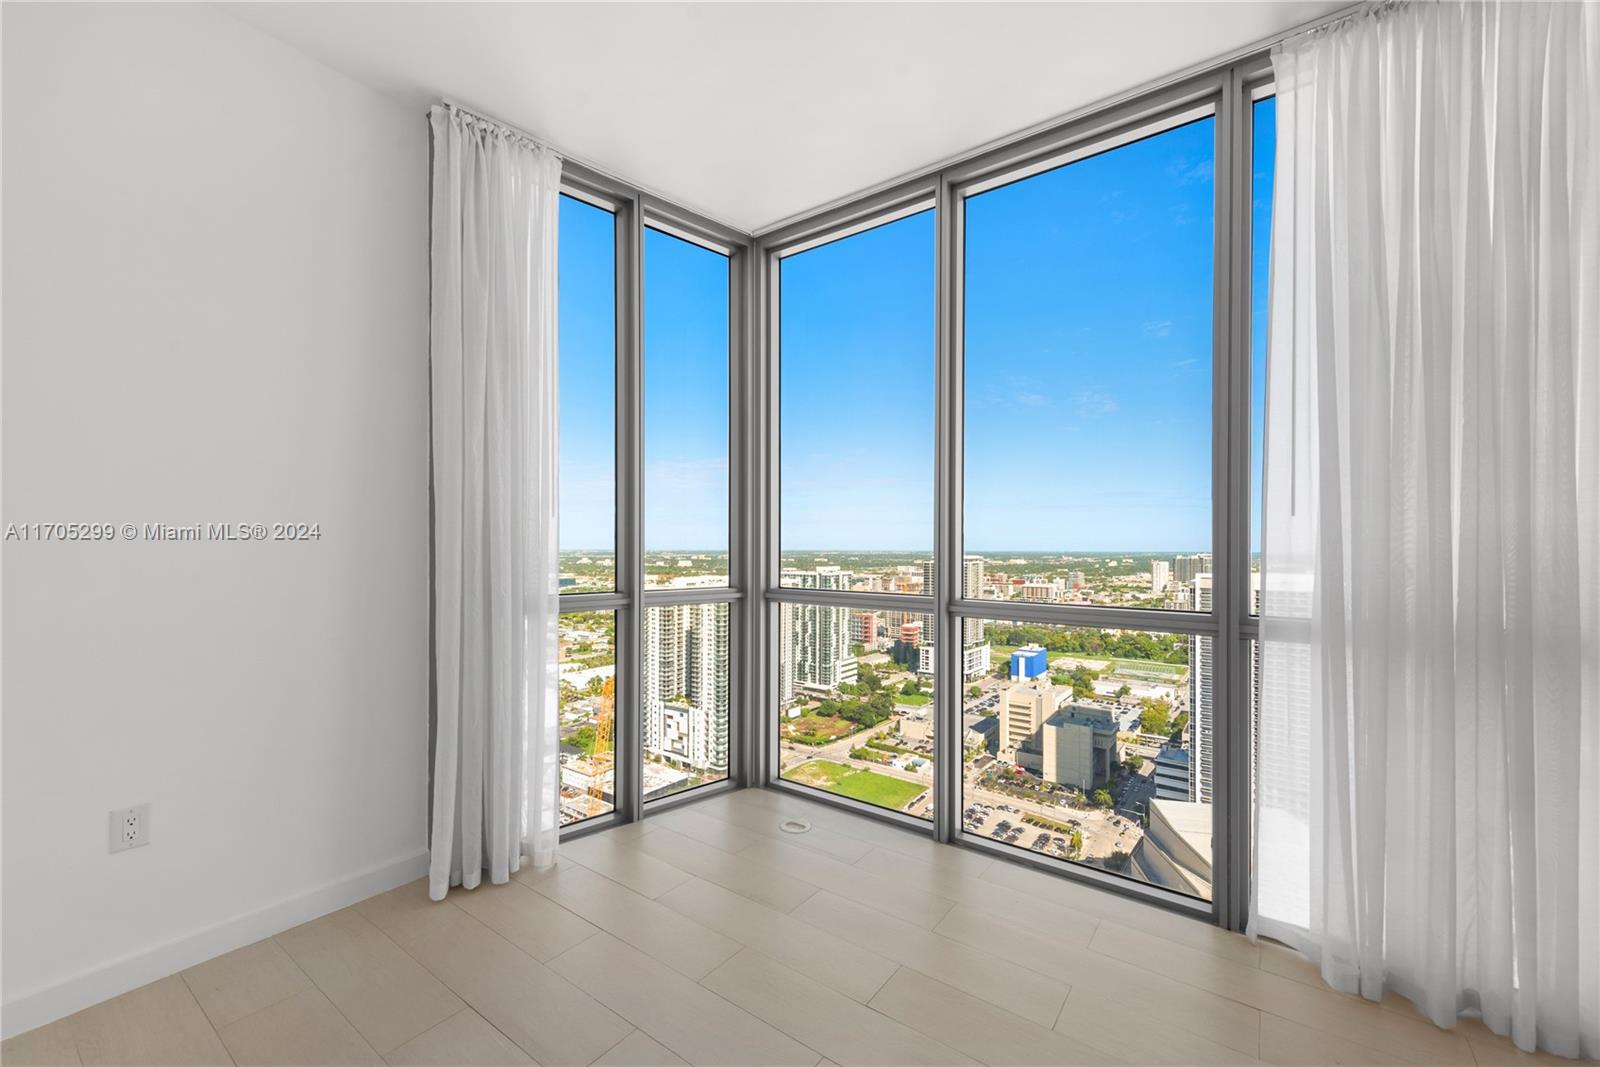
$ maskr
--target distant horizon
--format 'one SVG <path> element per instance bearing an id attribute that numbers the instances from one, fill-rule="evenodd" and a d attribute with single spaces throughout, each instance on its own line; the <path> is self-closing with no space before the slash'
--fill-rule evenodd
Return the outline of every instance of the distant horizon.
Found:
<path id="1" fill-rule="evenodd" d="M 1002 555 L 1011 556 L 1047 555 L 1062 556 L 1111 556 L 1126 555 L 1143 556 L 1194 555 L 1213 554 L 1211 549 L 1178 548 L 1174 549 L 975 549 L 967 551 L 964 555 L 989 557 Z M 933 548 L 876 548 L 868 549 L 822 548 L 786 549 L 780 553 L 780 558 L 796 555 L 843 555 L 860 556 L 883 555 L 933 555 Z M 680 555 L 729 555 L 727 548 L 645 548 L 643 554 Z M 610 556 L 616 555 L 616 550 L 609 548 L 563 548 L 558 550 L 560 555 L 588 554 Z M 1250 555 L 1259 555 L 1255 550 Z"/>

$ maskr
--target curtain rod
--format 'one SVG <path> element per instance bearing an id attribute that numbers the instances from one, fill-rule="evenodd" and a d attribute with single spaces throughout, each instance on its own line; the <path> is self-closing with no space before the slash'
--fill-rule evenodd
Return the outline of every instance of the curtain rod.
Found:
<path id="1" fill-rule="evenodd" d="M 556 154 L 564 161 L 574 163 L 593 173 L 641 194 L 650 196 L 674 207 L 682 208 L 743 237 L 752 237 L 748 229 L 728 223 L 713 213 L 682 201 L 661 191 L 628 178 L 576 154 L 564 150 L 547 139 L 518 126 L 495 117 L 478 108 L 466 105 L 442 95 L 438 101 L 442 105 L 529 141 Z"/>
<path id="2" fill-rule="evenodd" d="M 1270 48 L 1290 38 L 1357 16 L 1373 6 L 1373 0 L 1360 0 L 1257 41 L 1126 90 L 1097 100 L 891 178 L 831 199 L 821 204 L 761 226 L 752 232 L 757 238 L 873 195 L 935 174 L 988 153 L 1014 144 L 1058 126 L 1224 67 Z"/>

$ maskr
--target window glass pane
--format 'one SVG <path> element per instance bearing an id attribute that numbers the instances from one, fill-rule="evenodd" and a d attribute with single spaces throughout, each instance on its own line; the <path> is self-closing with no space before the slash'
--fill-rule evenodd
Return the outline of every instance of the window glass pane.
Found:
<path id="1" fill-rule="evenodd" d="M 966 596 L 1154 608 L 1189 608 L 1179 572 L 1210 571 L 1212 426 L 1213 119 L 1206 118 L 971 197 L 965 204 L 964 530 L 966 551 L 986 557 L 983 581 Z"/>
<path id="2" fill-rule="evenodd" d="M 559 428 L 560 585 L 564 594 L 615 590 L 615 219 L 612 213 L 565 195 L 560 198 L 559 287 Z"/>
<path id="3" fill-rule="evenodd" d="M 643 283 L 644 317 L 644 520 L 646 588 L 684 588 L 728 585 L 729 267 L 728 257 L 648 227 L 644 237 Z"/>
<path id="4" fill-rule="evenodd" d="M 1251 472 L 1250 570 L 1251 574 L 1249 608 L 1250 614 L 1259 614 L 1261 529 L 1262 523 L 1264 433 L 1271 226 L 1274 179 L 1276 129 L 1275 98 L 1270 97 L 1253 103 L 1251 247 L 1251 425 L 1250 444 Z"/>
<path id="5" fill-rule="evenodd" d="M 931 820 L 934 758 L 934 675 L 933 616 L 927 613 L 859 610 L 845 607 L 780 604 L 778 726 L 781 775 L 785 780 Z M 841 578 L 834 567 L 787 575 L 797 584 L 826 588 Z"/>
<path id="6" fill-rule="evenodd" d="M 647 801 L 727 778 L 728 767 L 730 703 L 730 609 L 727 603 L 674 605 L 647 608 L 644 617 L 643 706 L 643 795 Z"/>
<path id="7" fill-rule="evenodd" d="M 562 613 L 559 625 L 560 788 L 562 826 L 614 811 L 615 706 L 616 680 L 615 611 Z"/>
<path id="8" fill-rule="evenodd" d="M 780 263 L 780 541 L 785 576 L 830 565 L 847 569 L 863 589 L 903 578 L 921 584 L 921 561 L 932 548 L 934 479 L 935 233 L 931 209 L 785 258 Z"/>
<path id="9" fill-rule="evenodd" d="M 1213 644 L 1211 637 L 1025 623 L 989 622 L 984 637 L 990 648 L 991 671 L 964 694 L 963 827 L 967 833 L 1101 869 L 1200 898 L 1211 899 Z"/>

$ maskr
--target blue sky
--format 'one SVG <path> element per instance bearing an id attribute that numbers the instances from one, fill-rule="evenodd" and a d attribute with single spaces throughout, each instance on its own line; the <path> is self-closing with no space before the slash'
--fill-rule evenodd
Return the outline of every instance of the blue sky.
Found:
<path id="1" fill-rule="evenodd" d="M 1213 120 L 1205 119 L 974 197 L 967 203 L 966 292 L 966 538 L 970 551 L 1196 551 L 1210 548 Z M 787 258 L 781 262 L 781 540 L 783 549 L 930 550 L 933 538 L 935 239 L 933 212 L 927 211 Z M 724 549 L 727 542 L 727 260 L 663 233 L 647 231 L 645 250 L 646 547 Z M 561 218 L 562 548 L 609 548 L 612 544 L 612 220 L 603 210 L 563 197 Z M 1266 240 L 1271 196 L 1271 102 L 1256 107 L 1252 469 L 1259 499 L 1260 409 L 1264 365 Z"/>
<path id="2" fill-rule="evenodd" d="M 662 232 L 646 229 L 644 245 L 644 349 L 645 549 L 706 549 L 726 551 L 728 543 L 728 317 L 729 263 L 727 257 Z"/>
<path id="3" fill-rule="evenodd" d="M 726 549 L 728 536 L 728 258 L 657 230 L 646 229 L 644 245 L 644 355 L 645 549 Z M 562 196 L 560 221 L 561 545 L 564 550 L 611 549 L 614 544 L 615 303 L 614 218 L 608 211 Z"/>
<path id="4" fill-rule="evenodd" d="M 1252 249 L 1251 281 L 1252 289 L 1252 364 L 1251 375 L 1252 397 L 1251 460 L 1252 483 L 1251 550 L 1260 551 L 1264 417 L 1268 314 L 1270 229 L 1273 193 L 1276 119 L 1274 97 L 1253 104 Z"/>
<path id="5" fill-rule="evenodd" d="M 614 215 L 568 196 L 561 196 L 559 226 L 559 293 L 560 547 L 564 550 L 613 550 L 615 541 L 614 497 L 615 341 Z"/>
<path id="6" fill-rule="evenodd" d="M 934 469 L 935 234 L 933 212 L 929 210 L 783 259 L 780 264 L 780 526 L 782 549 L 930 549 L 932 544 Z"/>
<path id="7" fill-rule="evenodd" d="M 967 202 L 966 277 L 966 547 L 971 551 L 1026 550 L 1196 551 L 1210 548 L 1214 123 L 1207 118 L 977 196 Z"/>

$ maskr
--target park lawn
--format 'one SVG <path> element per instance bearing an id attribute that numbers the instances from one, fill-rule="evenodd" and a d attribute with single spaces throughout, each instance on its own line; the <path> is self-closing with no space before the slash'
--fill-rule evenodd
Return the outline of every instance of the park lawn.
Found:
<path id="1" fill-rule="evenodd" d="M 802 744 L 823 744 L 846 736 L 863 728 L 852 721 L 841 717 L 827 717 L 809 713 L 784 723 L 786 736 Z"/>
<path id="2" fill-rule="evenodd" d="M 783 775 L 787 779 L 872 804 L 897 810 L 902 809 L 925 790 L 924 786 L 867 770 L 858 770 L 847 765 L 827 760 L 813 760 L 798 766 Z"/>
<path id="3" fill-rule="evenodd" d="M 909 706 L 921 706 L 929 704 L 933 699 L 931 695 L 923 693 L 909 695 L 897 694 L 893 697 L 893 702 L 898 705 Z"/>

